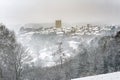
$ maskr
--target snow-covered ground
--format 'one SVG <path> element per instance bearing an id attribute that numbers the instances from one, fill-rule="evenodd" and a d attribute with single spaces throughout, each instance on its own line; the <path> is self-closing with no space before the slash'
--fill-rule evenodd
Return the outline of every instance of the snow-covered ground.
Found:
<path id="1" fill-rule="evenodd" d="M 52 35 L 46 34 L 48 35 L 44 34 L 40 35 L 39 33 L 33 32 L 27 32 L 29 33 L 20 34 L 17 39 L 18 39 L 19 42 L 23 44 L 22 45 L 28 48 L 29 48 L 30 54 L 33 58 L 34 59 L 30 62 L 35 62 L 35 63 L 39 61 L 39 59 L 43 61 L 44 63 L 41 65 L 46 66 L 53 66 L 54 64 L 53 57 L 54 59 L 53 53 L 56 52 L 56 51 L 58 47 L 58 42 L 62 40 L 60 39 L 64 36 L 62 35 L 63 36 L 56 35 Z M 66 55 L 68 59 L 70 56 L 74 56 L 76 54 L 74 53 L 73 55 L 73 50 L 74 52 L 77 51 L 78 48 L 81 41 L 85 41 L 80 38 L 82 37 L 72 37 L 66 36 L 63 41 L 63 46 L 62 44 L 63 51 Z M 38 35 L 35 35 L 36 34 Z"/>
<path id="2" fill-rule="evenodd" d="M 53 35 L 49 34 L 42 34 L 35 32 L 29 32 L 22 34 L 18 35 L 18 38 L 17 38 L 20 43 L 22 43 L 22 45 L 28 48 L 29 48 L 29 50 L 31 54 L 30 54 L 33 58 L 34 59 L 30 62 L 34 62 L 35 63 L 41 60 L 44 62 L 42 65 L 46 66 L 50 65 L 48 66 L 53 66 L 54 64 L 54 56 L 52 54 L 57 50 L 58 44 L 56 44 L 60 41 L 64 42 L 63 43 L 62 48 L 63 48 L 63 52 L 67 55 L 67 58 L 70 58 L 72 55 L 72 57 L 76 55 L 76 54 L 80 52 L 80 48 L 79 48 L 81 44 L 83 45 L 84 43 L 84 47 L 90 47 L 91 45 L 91 41 L 95 39 L 93 38 L 97 37 L 94 35 L 88 35 L 84 36 L 74 35 L 69 36 L 63 35 L 59 36 L 59 34 L 56 35 L 52 34 Z M 96 36 L 98 37 L 98 35 Z"/>
<path id="3" fill-rule="evenodd" d="M 120 80 L 120 72 L 116 72 L 112 73 L 105 74 L 94 76 L 86 77 L 82 78 L 72 79 L 70 80 Z"/>

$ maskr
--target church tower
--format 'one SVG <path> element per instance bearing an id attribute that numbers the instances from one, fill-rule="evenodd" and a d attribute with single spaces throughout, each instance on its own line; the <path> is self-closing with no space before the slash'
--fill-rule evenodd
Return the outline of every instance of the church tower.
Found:
<path id="1" fill-rule="evenodd" d="M 55 27 L 57 28 L 61 28 L 62 27 L 61 20 L 56 20 L 55 23 Z"/>

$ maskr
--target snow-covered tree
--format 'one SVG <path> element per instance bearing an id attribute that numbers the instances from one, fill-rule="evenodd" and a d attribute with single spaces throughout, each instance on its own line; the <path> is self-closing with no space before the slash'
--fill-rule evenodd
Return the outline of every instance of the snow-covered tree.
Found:
<path id="1" fill-rule="evenodd" d="M 56 63 L 56 64 L 60 64 L 61 68 L 64 66 L 62 66 L 63 64 L 66 60 L 66 53 L 65 55 L 64 51 L 62 47 L 63 43 L 61 42 L 58 43 L 58 47 L 56 51 L 56 52 L 53 53 L 54 59 Z"/>
<path id="2" fill-rule="evenodd" d="M 21 45 L 17 43 L 15 35 L 13 31 L 9 31 L 7 28 L 6 29 L 4 25 L 0 25 L 0 75 L 1 79 L 6 80 L 21 80 L 22 76 L 22 74 L 24 67 L 24 63 L 26 60 L 30 60 L 30 58 L 27 52 L 22 46 L 23 45 Z"/>

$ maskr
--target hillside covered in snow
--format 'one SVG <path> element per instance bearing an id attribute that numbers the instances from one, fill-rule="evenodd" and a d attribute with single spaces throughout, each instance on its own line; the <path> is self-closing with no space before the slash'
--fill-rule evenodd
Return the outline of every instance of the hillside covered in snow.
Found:
<path id="1" fill-rule="evenodd" d="M 62 43 L 63 52 L 66 54 L 67 58 L 69 58 L 77 55 L 80 51 L 77 49 L 81 46 L 79 45 L 84 45 L 86 47 L 93 47 L 92 44 L 92 42 L 96 40 L 96 41 L 99 40 L 95 38 L 99 38 L 103 36 L 114 35 L 115 35 L 116 31 L 117 29 L 118 31 L 118 26 L 100 26 L 102 27 L 95 25 L 77 26 L 73 27 L 69 25 L 64 25 L 63 28 L 55 28 L 53 24 L 27 24 L 21 27 L 19 32 L 17 36 L 18 36 L 18 40 L 21 43 L 30 50 L 30 52 L 33 57 L 34 58 L 32 62 L 39 62 L 39 60 L 42 60 L 44 66 L 47 66 L 54 65 L 53 56 L 52 56 L 55 51 L 56 51 L 59 42 L 63 42 Z M 96 46 L 95 44 L 94 46 Z"/>
<path id="2" fill-rule="evenodd" d="M 108 73 L 115 72 L 120 70 L 120 49 L 119 51 L 120 43 L 120 27 L 118 26 L 106 26 L 90 25 L 71 27 L 55 28 L 54 26 L 52 27 L 44 27 L 44 25 L 43 24 L 41 28 L 38 23 L 37 25 L 24 26 L 21 27 L 19 34 L 17 34 L 17 41 L 21 43 L 29 52 L 29 53 L 32 58 L 32 60 L 28 61 L 30 67 L 29 67 L 32 72 L 27 76 L 27 79 L 32 78 L 36 80 L 42 79 L 43 80 L 68 80 L 76 78 L 84 77 Z"/>
<path id="3" fill-rule="evenodd" d="M 83 78 L 71 79 L 72 80 L 120 80 L 120 72 L 113 72 L 115 73 L 101 74 L 103 75 L 92 76 Z"/>

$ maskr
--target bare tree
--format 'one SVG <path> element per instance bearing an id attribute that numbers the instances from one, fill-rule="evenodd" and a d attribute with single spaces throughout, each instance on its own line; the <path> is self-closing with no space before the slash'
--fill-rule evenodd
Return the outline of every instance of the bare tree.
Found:
<path id="1" fill-rule="evenodd" d="M 56 51 L 53 55 L 54 55 L 54 57 L 56 64 L 60 64 L 62 69 L 63 66 L 64 61 L 65 63 L 66 57 L 66 56 L 64 52 L 62 47 L 63 43 L 61 42 L 59 42 L 58 45 L 58 47 Z"/>
<path id="2" fill-rule="evenodd" d="M 27 62 L 31 60 L 31 58 L 28 53 L 27 49 L 23 48 L 20 44 L 17 44 L 15 50 L 15 52 L 13 56 L 11 56 L 13 60 L 13 64 L 14 70 L 16 72 L 14 72 L 16 80 L 23 80 L 21 78 L 24 76 L 22 75 L 24 70 L 24 65 L 28 63 Z"/>
<path id="3" fill-rule="evenodd" d="M 4 25 L 0 25 L 0 80 L 21 80 L 22 74 L 22 73 L 24 69 L 25 61 L 26 63 L 29 59 L 30 61 L 30 56 L 28 54 L 27 50 L 23 48 L 21 44 L 18 44 L 17 40 L 16 39 L 15 35 L 13 31 L 9 31 L 7 28 L 6 29 Z"/>

